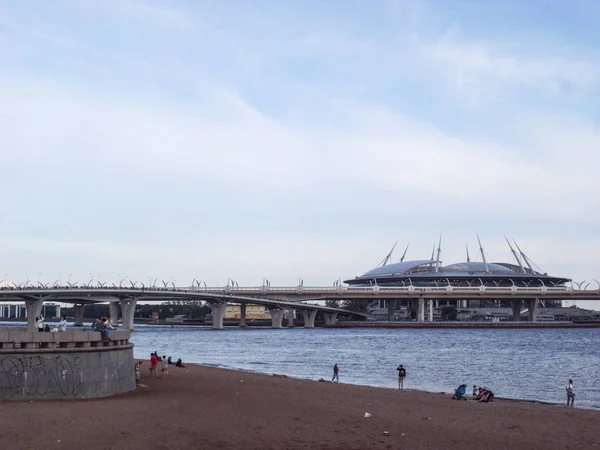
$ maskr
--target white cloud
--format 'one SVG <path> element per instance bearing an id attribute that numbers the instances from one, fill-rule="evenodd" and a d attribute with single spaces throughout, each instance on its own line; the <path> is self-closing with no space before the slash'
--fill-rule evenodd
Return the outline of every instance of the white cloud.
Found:
<path id="1" fill-rule="evenodd" d="M 139 279 L 166 274 L 180 279 L 203 278 L 224 283 L 229 276 L 241 283 L 256 284 L 266 275 L 275 283 L 293 283 L 300 276 L 315 284 L 363 273 L 381 259 L 395 238 L 411 242 L 410 258 L 428 257 L 438 232 L 445 233 L 447 260 L 463 259 L 465 241 L 472 242 L 476 231 L 486 235 L 486 247 L 495 259 L 510 259 L 501 233 L 515 234 L 527 253 L 552 274 L 591 279 L 599 242 L 593 238 L 599 215 L 595 193 L 600 191 L 596 168 L 600 160 L 600 132 L 588 113 L 551 101 L 566 82 L 579 94 L 597 89 L 598 62 L 594 56 L 544 56 L 529 48 L 532 58 L 500 43 L 480 42 L 459 33 L 426 40 L 413 29 L 389 29 L 371 40 L 366 30 L 351 37 L 345 29 L 333 26 L 327 33 L 294 23 L 303 32 L 283 34 L 280 41 L 265 48 L 253 44 L 271 39 L 270 30 L 246 37 L 220 16 L 218 21 L 168 3 L 166 15 L 153 4 L 131 1 L 114 8 L 110 2 L 98 5 L 105 20 L 138 20 L 153 40 L 137 40 L 125 51 L 115 43 L 57 38 L 41 26 L 34 36 L 20 28 L 18 40 L 28 55 L 0 66 L 0 149 L 4 171 L 0 186 L 5 197 L 0 228 L 10 272 L 40 271 L 125 272 Z M 476 116 L 465 110 L 461 95 L 481 92 Z M 521 97 L 523 88 L 537 92 L 550 102 L 542 108 Z M 31 69 L 29 55 L 50 54 L 40 70 Z M 311 63 L 286 72 L 281 67 L 301 56 Z M 417 8 L 403 18 L 414 27 L 422 24 Z M 461 79 L 456 96 L 447 96 L 446 82 Z M 510 107 L 508 113 L 494 109 L 499 97 Z M 390 55 L 398 54 L 411 63 L 401 68 Z M 151 45 L 158 40 L 166 45 L 162 50 Z M 207 38 L 194 54 L 200 36 Z M 329 69 L 327 83 L 319 71 Z M 281 16 L 280 29 L 291 19 Z M 75 49 L 76 55 L 65 55 L 64 49 Z M 189 24 L 199 22 L 202 32 Z"/>

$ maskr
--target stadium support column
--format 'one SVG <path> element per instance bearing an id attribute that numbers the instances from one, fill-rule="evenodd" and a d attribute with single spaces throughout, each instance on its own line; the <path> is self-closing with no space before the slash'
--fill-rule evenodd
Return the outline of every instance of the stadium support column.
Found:
<path id="1" fill-rule="evenodd" d="M 432 300 L 428 300 L 428 320 L 429 322 L 433 322 L 433 311 L 434 301 Z"/>
<path id="2" fill-rule="evenodd" d="M 27 318 L 28 328 L 29 331 L 34 331 L 36 328 L 36 317 L 40 315 L 42 310 L 44 299 L 41 297 L 37 299 L 26 299 L 25 301 Z M 18 317 L 17 313 L 18 309 L 15 307 L 15 316 Z"/>
<path id="3" fill-rule="evenodd" d="M 302 311 L 304 318 L 304 328 L 314 328 L 315 319 L 317 314 L 317 310 L 312 310 L 314 311 Z"/>
<path id="4" fill-rule="evenodd" d="M 528 321 L 531 322 L 536 322 L 537 320 L 537 308 L 538 300 L 537 298 L 535 299 L 529 299 L 528 302 Z"/>
<path id="5" fill-rule="evenodd" d="M 417 310 L 417 321 L 422 322 L 426 321 L 425 320 L 425 300 L 421 295 L 418 299 Z"/>
<path id="6" fill-rule="evenodd" d="M 270 312 L 272 323 L 271 327 L 274 328 L 282 328 L 283 317 L 284 315 L 284 310 L 282 309 L 271 309 Z"/>
<path id="7" fill-rule="evenodd" d="M 393 321 L 394 317 L 394 311 L 395 301 L 393 300 L 390 299 L 386 300 L 387 304 L 387 313 L 388 317 L 387 320 L 389 321 Z"/>
<path id="8" fill-rule="evenodd" d="M 212 323 L 212 329 L 223 329 L 223 321 L 225 316 L 227 303 L 225 302 L 211 303 Z"/>
<path id="9" fill-rule="evenodd" d="M 513 321 L 517 322 L 520 321 L 521 313 L 522 301 L 523 300 L 519 299 L 517 300 L 513 300 L 512 308 L 513 312 Z"/>
<path id="10" fill-rule="evenodd" d="M 74 326 L 83 326 L 85 304 L 75 304 L 74 307 Z"/>
<path id="11" fill-rule="evenodd" d="M 246 319 L 246 303 L 241 303 L 240 306 L 240 322 L 239 326 L 241 327 L 245 327 L 247 326 Z"/>

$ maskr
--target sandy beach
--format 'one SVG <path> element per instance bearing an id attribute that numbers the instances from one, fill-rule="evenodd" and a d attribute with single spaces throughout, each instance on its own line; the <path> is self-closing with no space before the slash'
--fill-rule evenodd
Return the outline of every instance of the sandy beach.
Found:
<path id="1" fill-rule="evenodd" d="M 149 378 L 147 360 L 143 365 L 143 386 L 132 393 L 107 399 L 73 401 L 9 402 L 0 404 L 0 449 L 14 450 L 29 449 L 204 449 L 291 449 L 412 449 L 502 450 L 513 449 L 600 449 L 600 412 L 549 405 L 500 400 L 486 405 L 472 401 L 452 401 L 449 395 L 410 391 L 401 391 L 343 384 L 343 371 L 340 384 L 295 379 L 193 365 L 184 368 L 170 367 L 170 376 L 165 379 Z M 365 411 L 373 416 L 365 419 Z"/>

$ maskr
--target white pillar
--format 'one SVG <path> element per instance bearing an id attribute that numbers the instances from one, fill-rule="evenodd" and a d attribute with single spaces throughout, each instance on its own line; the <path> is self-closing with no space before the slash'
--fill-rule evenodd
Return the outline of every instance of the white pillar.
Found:
<path id="1" fill-rule="evenodd" d="M 212 329 L 223 329 L 223 321 L 225 316 L 227 304 L 226 302 L 220 302 L 211 304 L 212 320 Z"/>
<path id="2" fill-rule="evenodd" d="M 41 312 L 44 302 L 43 298 L 32 300 L 25 300 L 25 303 L 27 311 L 27 316 L 28 328 L 31 332 L 36 329 L 36 318 Z M 15 314 L 17 309 L 17 305 L 15 305 Z"/>
<path id="3" fill-rule="evenodd" d="M 284 315 L 284 310 L 280 309 L 271 309 L 270 312 L 272 323 L 271 327 L 274 328 L 282 328 L 283 317 Z"/>
<path id="4" fill-rule="evenodd" d="M 428 320 L 429 322 L 433 322 L 433 300 L 428 300 Z"/>
<path id="5" fill-rule="evenodd" d="M 304 318 L 304 328 L 314 328 L 314 324 L 317 313 L 317 310 L 308 311 L 307 310 L 303 311 L 302 311 Z"/>
<path id="6" fill-rule="evenodd" d="M 291 328 L 292 327 L 294 327 L 294 311 L 292 308 L 288 308 L 287 310 L 288 318 L 288 324 L 287 326 Z"/>
<path id="7" fill-rule="evenodd" d="M 323 313 L 325 320 L 325 324 L 328 325 L 332 325 L 336 323 L 338 313 Z"/>
<path id="8" fill-rule="evenodd" d="M 122 316 L 123 329 L 131 331 L 135 330 L 134 329 L 134 320 L 135 308 L 137 303 L 137 299 L 121 299 L 120 301 Z"/>
<path id="9" fill-rule="evenodd" d="M 247 326 L 246 319 L 246 303 L 241 303 L 240 306 L 240 322 L 239 326 L 241 327 L 245 327 Z"/>
<path id="10" fill-rule="evenodd" d="M 521 311 L 522 301 L 523 300 L 519 299 L 517 300 L 513 300 L 512 308 L 513 312 L 513 321 L 517 321 L 516 322 L 520 321 L 521 315 Z"/>
<path id="11" fill-rule="evenodd" d="M 114 302 L 110 302 L 109 305 L 110 320 L 112 325 L 116 327 L 118 326 L 118 320 L 119 306 L 118 304 Z"/>
<path id="12" fill-rule="evenodd" d="M 537 308 L 538 300 L 537 298 L 535 299 L 530 299 L 528 302 L 528 318 L 529 322 L 537 322 Z"/>
<path id="13" fill-rule="evenodd" d="M 422 296 L 418 298 L 417 311 L 417 321 L 422 322 L 426 321 L 425 320 L 425 300 Z"/>
<path id="14" fill-rule="evenodd" d="M 83 326 L 83 321 L 85 304 L 75 304 L 74 307 L 74 326 Z"/>

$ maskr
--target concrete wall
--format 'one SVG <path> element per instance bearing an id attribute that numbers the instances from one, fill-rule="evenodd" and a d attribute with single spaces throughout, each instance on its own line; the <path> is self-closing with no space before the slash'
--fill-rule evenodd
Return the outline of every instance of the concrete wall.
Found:
<path id="1" fill-rule="evenodd" d="M 133 345 L 122 339 L 117 346 L 113 344 L 104 346 L 68 348 L 0 348 L 0 400 L 76 399 L 104 397 L 136 390 L 133 354 Z M 67 338 L 67 333 L 60 333 L 62 339 Z M 51 333 L 38 333 L 45 336 Z M 74 341 L 82 341 L 79 337 Z"/>

